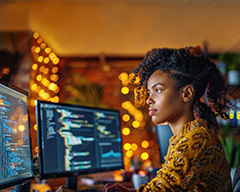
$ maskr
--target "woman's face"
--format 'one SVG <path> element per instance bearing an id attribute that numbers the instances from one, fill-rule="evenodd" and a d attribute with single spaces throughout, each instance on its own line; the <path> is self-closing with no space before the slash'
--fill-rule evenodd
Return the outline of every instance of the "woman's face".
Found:
<path id="1" fill-rule="evenodd" d="M 152 74 L 148 80 L 148 86 L 147 84 L 148 92 L 149 96 L 147 100 L 147 104 L 149 105 L 149 114 L 152 118 L 153 123 L 156 124 L 167 122 L 171 123 L 172 122 L 176 122 L 183 114 L 183 100 L 179 91 L 176 90 L 176 81 L 168 76 L 168 74 L 163 72 L 159 70 L 157 70 Z"/>

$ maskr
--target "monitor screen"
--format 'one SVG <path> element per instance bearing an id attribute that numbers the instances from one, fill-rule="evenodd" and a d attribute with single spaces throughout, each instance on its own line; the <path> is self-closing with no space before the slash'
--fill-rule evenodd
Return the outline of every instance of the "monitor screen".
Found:
<path id="1" fill-rule="evenodd" d="M 161 160 L 160 158 L 161 163 L 164 163 L 165 161 L 164 157 L 166 156 L 169 145 L 169 140 L 173 135 L 173 134 L 169 125 L 167 124 L 159 124 L 161 125 L 157 125 L 156 128 L 157 135 L 159 147 L 160 156 Z"/>
<path id="2" fill-rule="evenodd" d="M 0 189 L 1 189 L 20 184 L 33 179 L 34 177 L 32 156 L 31 141 L 29 135 L 29 120 L 27 104 L 27 94 L 25 91 L 0 84 Z"/>
<path id="3" fill-rule="evenodd" d="M 40 178 L 44 179 L 62 177 L 74 177 L 82 174 L 95 173 L 123 169 L 122 138 L 121 140 L 120 116 L 119 111 L 106 109 L 92 108 L 75 105 L 42 101 L 36 100 L 36 107 L 38 135 L 39 159 Z"/>

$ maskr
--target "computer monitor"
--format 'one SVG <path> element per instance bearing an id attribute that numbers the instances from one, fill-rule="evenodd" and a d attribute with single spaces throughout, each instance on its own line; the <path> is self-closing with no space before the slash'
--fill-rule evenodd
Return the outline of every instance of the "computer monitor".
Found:
<path id="1" fill-rule="evenodd" d="M 19 189 L 18 191 L 27 191 L 23 185 L 34 178 L 33 163 L 32 156 L 31 141 L 29 135 L 29 129 L 30 125 L 29 120 L 27 104 L 27 92 L 15 87 L 15 88 L 0 84 L 0 190 L 11 186 L 18 185 L 17 189 Z"/>
<path id="2" fill-rule="evenodd" d="M 39 164 L 40 179 L 49 179 L 61 177 L 67 177 L 67 187 L 76 190 L 77 188 L 77 179 L 78 175 L 85 174 L 104 172 L 115 170 L 119 170 L 124 168 L 123 163 L 122 144 L 120 124 L 120 116 L 119 111 L 115 110 L 105 109 L 86 107 L 78 105 L 59 103 L 54 103 L 37 100 L 36 103 L 36 111 L 38 134 Z"/>
<path id="3" fill-rule="evenodd" d="M 156 128 L 157 135 L 158 141 L 159 146 L 160 158 L 161 163 L 164 163 L 165 161 L 164 157 L 166 156 L 169 145 L 169 140 L 173 135 L 173 134 L 169 125 L 167 124 L 159 124 L 161 125 L 157 125 Z"/>

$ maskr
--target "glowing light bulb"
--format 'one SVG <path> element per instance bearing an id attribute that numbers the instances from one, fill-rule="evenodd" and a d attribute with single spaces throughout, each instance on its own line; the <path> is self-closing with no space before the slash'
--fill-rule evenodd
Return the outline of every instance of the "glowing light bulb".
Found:
<path id="1" fill-rule="evenodd" d="M 43 56 L 39 56 L 38 58 L 38 62 L 40 62 L 40 64 L 43 60 Z"/>
<path id="2" fill-rule="evenodd" d="M 41 44 L 43 42 L 42 38 L 39 38 L 37 41 L 38 44 Z"/>
<path id="3" fill-rule="evenodd" d="M 37 131 L 37 124 L 34 125 L 34 130 Z"/>
<path id="4" fill-rule="evenodd" d="M 40 47 L 36 47 L 35 52 L 38 53 L 41 51 Z"/>
<path id="5" fill-rule="evenodd" d="M 45 51 L 48 55 L 51 51 L 51 48 L 47 47 L 46 49 L 45 47 Z"/>
<path id="6" fill-rule="evenodd" d="M 128 94 L 129 92 L 129 88 L 127 87 L 123 87 L 121 90 L 122 93 L 124 94 Z"/>
<path id="7" fill-rule="evenodd" d="M 126 122 L 130 120 L 130 116 L 128 114 L 124 114 L 122 117 L 123 121 L 125 121 Z"/>
<path id="8" fill-rule="evenodd" d="M 138 128 L 140 125 L 141 124 L 137 121 L 133 121 L 132 125 L 134 128 Z"/>
<path id="9" fill-rule="evenodd" d="M 126 127 L 126 129 L 125 127 L 122 131 L 123 135 L 127 135 L 126 136 L 130 134 L 130 129 Z"/>
<path id="10" fill-rule="evenodd" d="M 126 152 L 126 156 L 130 158 L 131 157 L 133 156 L 133 151 L 130 150 Z"/>
<path id="11" fill-rule="evenodd" d="M 143 148 L 147 148 L 149 146 L 149 142 L 145 140 L 146 141 L 142 141 L 141 145 Z"/>
<path id="12" fill-rule="evenodd" d="M 38 66 L 36 63 L 32 65 L 32 69 L 35 70 L 37 70 Z"/>
<path id="13" fill-rule="evenodd" d="M 118 77 L 121 81 L 128 79 L 128 74 L 126 72 L 122 72 Z"/>
<path id="14" fill-rule="evenodd" d="M 58 71 L 58 66 L 57 68 L 56 66 L 52 68 L 52 73 L 57 73 Z"/>
<path id="15" fill-rule="evenodd" d="M 47 57 L 44 58 L 44 62 L 45 64 L 49 63 L 49 58 Z"/>
<path id="16" fill-rule="evenodd" d="M 48 74 L 49 70 L 48 68 L 45 68 L 43 71 L 44 74 Z"/>
<path id="17" fill-rule="evenodd" d="M 36 91 L 37 89 L 37 84 L 36 83 L 31 86 L 31 90 Z"/>
<path id="18" fill-rule="evenodd" d="M 20 125 L 19 124 L 18 129 L 23 132 L 25 130 L 25 126 L 24 125 Z"/>
<path id="19" fill-rule="evenodd" d="M 37 75 L 36 79 L 37 81 L 41 81 L 42 77 L 42 75 Z"/>
<path id="20" fill-rule="evenodd" d="M 141 158 L 144 160 L 148 159 L 149 157 L 149 156 L 147 152 L 144 152 L 141 154 Z"/>
<path id="21" fill-rule="evenodd" d="M 135 143 L 134 142 L 131 146 L 131 150 L 136 151 L 138 149 L 138 145 Z"/>
<path id="22" fill-rule="evenodd" d="M 131 149 L 131 144 L 129 143 L 125 143 L 124 145 L 124 149 L 127 150 Z"/>
<path id="23" fill-rule="evenodd" d="M 36 40 L 39 36 L 39 33 L 37 32 L 36 31 L 33 35 L 33 36 Z"/>
<path id="24" fill-rule="evenodd" d="M 45 45 L 47 44 L 43 43 L 39 46 L 43 49 L 47 46 Z"/>

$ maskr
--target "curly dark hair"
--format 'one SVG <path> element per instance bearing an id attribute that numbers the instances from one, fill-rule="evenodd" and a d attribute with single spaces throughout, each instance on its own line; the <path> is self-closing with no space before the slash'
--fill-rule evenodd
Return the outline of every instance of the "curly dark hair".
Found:
<path id="1" fill-rule="evenodd" d="M 147 82 L 149 78 L 156 70 L 160 70 L 166 73 L 177 82 L 177 90 L 189 84 L 193 86 L 195 92 L 194 96 L 192 109 L 195 115 L 200 118 L 204 119 L 208 123 L 208 128 L 214 130 L 217 134 L 219 130 L 219 125 L 217 122 L 216 117 L 219 116 L 222 118 L 227 119 L 229 118 L 226 112 L 231 108 L 231 104 L 227 96 L 229 93 L 225 81 L 216 65 L 207 57 L 202 54 L 200 46 L 195 47 L 189 47 L 177 49 L 169 48 L 163 48 L 157 49 L 155 48 L 148 52 L 145 57 L 141 64 L 135 69 L 133 71 L 135 75 L 140 77 L 140 82 L 138 86 L 137 91 L 138 95 L 142 95 L 141 88 L 143 87 L 147 88 Z M 205 94 L 207 91 L 207 103 L 202 98 Z"/>

